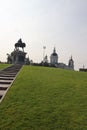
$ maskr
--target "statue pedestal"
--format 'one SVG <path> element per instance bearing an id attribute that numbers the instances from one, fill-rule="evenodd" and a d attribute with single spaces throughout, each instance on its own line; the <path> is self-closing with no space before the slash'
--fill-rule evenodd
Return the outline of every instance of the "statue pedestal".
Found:
<path id="1" fill-rule="evenodd" d="M 12 63 L 15 64 L 25 64 L 25 61 L 26 53 L 22 51 L 18 50 L 14 50 L 11 54 L 12 59 Z"/>

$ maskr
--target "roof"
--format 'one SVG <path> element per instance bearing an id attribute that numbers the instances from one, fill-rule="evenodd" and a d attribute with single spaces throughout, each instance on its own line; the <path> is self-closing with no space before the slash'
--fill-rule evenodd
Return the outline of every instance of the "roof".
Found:
<path id="1" fill-rule="evenodd" d="M 58 55 L 56 52 L 55 46 L 53 52 L 51 55 L 55 56 L 59 56 Z"/>
<path id="2" fill-rule="evenodd" d="M 52 53 L 53 56 L 58 56 L 58 54 L 56 53 Z"/>

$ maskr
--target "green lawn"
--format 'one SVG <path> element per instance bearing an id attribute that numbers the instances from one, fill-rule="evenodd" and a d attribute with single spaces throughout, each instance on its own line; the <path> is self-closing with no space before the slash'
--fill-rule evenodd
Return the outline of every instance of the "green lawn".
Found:
<path id="1" fill-rule="evenodd" d="M 77 72 L 66 70 L 53 68 L 41 67 L 28 66 L 24 66 L 21 71 L 14 83 L 8 92 L 2 103 L 0 105 L 0 130 L 87 130 L 87 73 L 81 72 Z"/>
<path id="2" fill-rule="evenodd" d="M 9 64 L 0 64 L 0 70 L 1 70 L 11 65 Z"/>

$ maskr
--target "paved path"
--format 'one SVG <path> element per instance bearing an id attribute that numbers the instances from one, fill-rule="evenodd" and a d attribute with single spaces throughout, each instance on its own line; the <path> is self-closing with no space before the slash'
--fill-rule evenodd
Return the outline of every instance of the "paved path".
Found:
<path id="1" fill-rule="evenodd" d="M 6 93 L 11 86 L 16 77 L 18 73 L 22 67 L 22 65 L 13 65 L 7 68 L 5 68 L 5 69 L 0 71 L 0 104 L 1 102 L 5 96 L 6 94 Z"/>

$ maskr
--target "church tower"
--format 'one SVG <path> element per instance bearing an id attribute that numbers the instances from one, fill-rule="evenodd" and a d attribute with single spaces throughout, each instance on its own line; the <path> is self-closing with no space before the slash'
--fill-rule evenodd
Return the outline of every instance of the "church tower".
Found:
<path id="1" fill-rule="evenodd" d="M 55 46 L 52 54 L 51 54 L 50 58 L 50 62 L 53 66 L 54 65 L 58 64 L 58 54 L 56 52 Z"/>
<path id="2" fill-rule="evenodd" d="M 73 70 L 74 70 L 74 62 L 72 58 L 72 55 L 71 58 L 69 60 L 68 67 Z"/>

